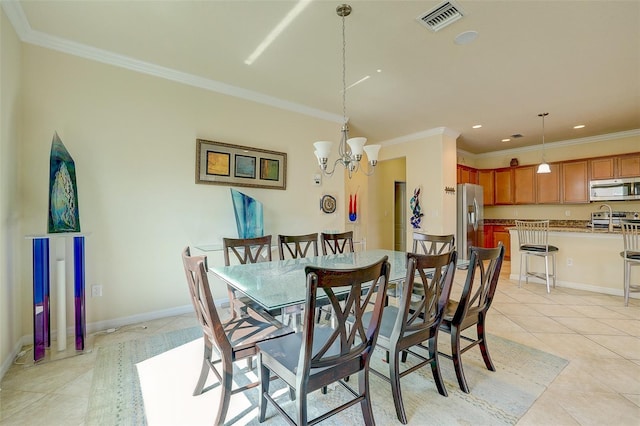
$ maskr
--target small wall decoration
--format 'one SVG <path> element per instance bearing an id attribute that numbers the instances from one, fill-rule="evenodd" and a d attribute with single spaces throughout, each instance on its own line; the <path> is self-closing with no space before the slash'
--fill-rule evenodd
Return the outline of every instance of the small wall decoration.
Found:
<path id="1" fill-rule="evenodd" d="M 284 153 L 212 141 L 197 139 L 196 156 L 196 183 L 266 188 L 271 189 L 286 189 L 286 165 L 287 155 Z"/>
<path id="2" fill-rule="evenodd" d="M 420 188 L 415 188 L 413 197 L 410 200 L 410 207 L 413 213 L 410 219 L 411 224 L 415 230 L 420 228 L 421 218 L 425 215 L 421 213 L 421 209 L 419 201 Z"/>
<path id="3" fill-rule="evenodd" d="M 359 187 L 353 195 L 351 193 L 349 196 L 349 211 L 348 218 L 350 222 L 356 222 L 357 218 L 357 194 Z"/>
<path id="4" fill-rule="evenodd" d="M 77 189 L 75 167 L 75 163 L 56 132 L 55 131 L 53 138 L 51 147 L 50 158 L 49 201 L 48 228 L 48 233 L 80 232 L 80 225 L 78 205 Z"/>
<path id="5" fill-rule="evenodd" d="M 321 210 L 325 213 L 330 214 L 335 212 L 336 208 L 336 200 L 333 196 L 329 195 L 324 195 L 321 199 L 320 206 L 321 204 Z"/>

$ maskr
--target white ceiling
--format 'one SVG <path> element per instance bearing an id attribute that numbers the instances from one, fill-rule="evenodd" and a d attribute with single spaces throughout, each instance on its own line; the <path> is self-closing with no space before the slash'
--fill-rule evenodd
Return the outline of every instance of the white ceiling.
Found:
<path id="1" fill-rule="evenodd" d="M 347 86 L 369 74 L 371 78 L 347 91 L 347 115 L 350 119 L 351 136 L 367 136 L 371 142 L 382 142 L 445 126 L 460 133 L 458 148 L 476 154 L 540 144 L 542 135 L 540 112 L 550 112 L 545 122 L 546 143 L 640 129 L 640 1 L 456 1 L 466 16 L 435 34 L 417 22 L 416 17 L 442 2 L 438 1 L 351 1 L 352 15 L 346 18 L 347 56 Z M 340 1 L 314 0 L 250 67 L 243 62 L 297 2 L 288 0 L 174 1 L 24 1 L 9 3 L 3 0 L 3 7 L 23 41 L 73 53 L 243 97 L 326 118 L 342 121 L 342 23 L 335 10 Z M 478 31 L 480 37 L 469 45 L 454 44 L 455 35 L 468 30 Z M 506 142 L 500 140 L 519 132 L 524 137 Z M 572 129 L 577 124 L 587 125 L 581 130 Z M 474 124 L 483 124 L 481 129 L 471 129 Z M 340 137 L 337 123 L 335 140 Z"/>

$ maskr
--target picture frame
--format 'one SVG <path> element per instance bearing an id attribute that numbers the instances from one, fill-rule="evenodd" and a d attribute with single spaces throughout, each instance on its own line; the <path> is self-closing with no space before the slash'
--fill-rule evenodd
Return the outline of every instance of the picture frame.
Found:
<path id="1" fill-rule="evenodd" d="M 196 139 L 196 184 L 207 184 L 250 187 L 286 190 L 287 153 L 279 152 L 201 139 Z"/>

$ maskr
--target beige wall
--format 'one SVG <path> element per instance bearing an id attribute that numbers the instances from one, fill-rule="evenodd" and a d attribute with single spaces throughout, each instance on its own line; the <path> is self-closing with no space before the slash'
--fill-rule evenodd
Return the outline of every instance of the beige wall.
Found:
<path id="1" fill-rule="evenodd" d="M 14 356 L 20 348 L 20 338 L 25 330 L 21 327 L 20 312 L 28 307 L 21 303 L 21 290 L 22 286 L 19 268 L 23 252 L 18 249 L 24 242 L 20 227 L 20 222 L 22 210 L 19 189 L 19 171 L 21 158 L 19 151 L 21 138 L 20 125 L 22 121 L 20 102 L 22 55 L 21 45 L 11 25 L 0 7 L 0 259 L 1 263 L 0 268 L 0 378 L 10 366 Z"/>
<path id="2" fill-rule="evenodd" d="M 339 137 L 339 125 L 148 76 L 29 45 L 24 45 L 24 134 L 22 151 L 29 168 L 22 168 L 24 207 L 23 232 L 29 234 L 46 232 L 49 154 L 52 135 L 56 130 L 76 162 L 81 226 L 89 234 L 86 247 L 87 292 L 95 284 L 103 285 L 103 297 L 87 297 L 87 322 L 97 327 L 111 326 L 115 320 L 189 306 L 179 251 L 186 245 L 219 242 L 222 236 L 237 236 L 229 186 L 194 184 L 195 147 L 197 138 L 201 138 L 286 152 L 288 156 L 287 191 L 237 188 L 264 203 L 265 233 L 301 233 L 344 228 L 344 183 L 340 175 L 324 180 L 321 187 L 312 186 L 312 176 L 318 170 L 311 143 L 318 139 L 335 140 Z M 21 264 L 21 332 L 29 335 L 31 326 L 30 297 L 30 255 Z M 327 192 L 339 200 L 337 213 L 331 215 L 321 213 L 318 199 Z M 213 296 L 226 297 L 224 286 L 216 282 Z M 29 254 L 28 242 L 22 241 L 15 247 L 22 253 Z M 212 262 L 221 262 L 221 257 L 213 255 Z"/>

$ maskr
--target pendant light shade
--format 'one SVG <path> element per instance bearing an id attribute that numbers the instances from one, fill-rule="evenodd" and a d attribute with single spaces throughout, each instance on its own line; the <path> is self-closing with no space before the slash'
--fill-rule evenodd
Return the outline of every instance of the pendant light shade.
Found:
<path id="1" fill-rule="evenodd" d="M 537 172 L 539 174 L 551 173 L 550 165 L 546 162 L 545 157 L 544 142 L 545 144 L 545 131 L 544 122 L 545 116 L 549 115 L 549 113 L 541 113 L 537 115 L 542 118 L 542 163 L 538 165 Z"/>

